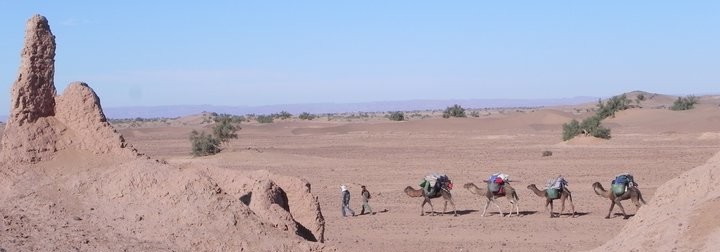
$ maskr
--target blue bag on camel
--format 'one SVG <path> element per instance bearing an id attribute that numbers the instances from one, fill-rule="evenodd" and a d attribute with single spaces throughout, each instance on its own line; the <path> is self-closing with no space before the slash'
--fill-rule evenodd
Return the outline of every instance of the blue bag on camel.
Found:
<path id="1" fill-rule="evenodd" d="M 628 174 L 621 174 L 617 176 L 616 177 L 612 184 L 611 188 L 613 193 L 617 196 L 619 196 L 623 194 L 627 191 L 627 187 L 632 183 L 634 183 L 632 175 Z"/>

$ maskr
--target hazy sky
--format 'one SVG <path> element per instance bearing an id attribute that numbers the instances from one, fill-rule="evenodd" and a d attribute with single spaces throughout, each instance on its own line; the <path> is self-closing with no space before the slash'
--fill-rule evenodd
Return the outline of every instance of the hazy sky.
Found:
<path id="1" fill-rule="evenodd" d="M 97 92 L 106 107 L 146 105 L 202 104 L 223 105 L 257 105 L 330 102 L 335 103 L 419 99 L 523 98 L 559 98 L 579 96 L 607 96 L 637 90 L 679 95 L 720 93 L 720 1 L 486 1 L 414 1 L 186 1 L 34 1 L 2 1 L 0 8 L 0 111 L 8 111 L 10 87 L 16 78 L 26 19 L 36 13 L 47 16 L 58 44 L 55 83 L 60 93 L 70 81 L 84 80 Z"/>

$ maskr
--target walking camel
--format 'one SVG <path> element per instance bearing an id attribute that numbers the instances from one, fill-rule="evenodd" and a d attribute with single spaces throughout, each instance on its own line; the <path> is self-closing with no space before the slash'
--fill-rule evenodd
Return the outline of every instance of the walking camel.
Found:
<path id="1" fill-rule="evenodd" d="M 548 205 L 550 205 L 550 218 L 555 218 L 554 212 L 553 201 L 559 198 L 550 198 L 547 192 L 547 189 L 540 191 L 535 184 L 531 184 L 526 187 L 533 191 L 537 196 L 546 198 L 545 208 L 547 212 Z M 571 192 L 566 188 L 568 187 L 563 187 L 563 189 L 560 193 L 559 199 L 561 203 L 561 208 L 560 212 L 557 217 L 561 216 L 565 209 L 565 201 L 566 199 L 570 201 L 570 205 L 572 210 L 572 217 L 574 218 L 576 213 L 572 199 Z"/>
<path id="2" fill-rule="evenodd" d="M 616 204 L 621 210 L 625 219 L 628 219 L 629 217 L 626 213 L 623 206 L 622 207 L 621 201 L 629 199 L 633 202 L 639 211 L 641 204 L 647 204 L 642 197 L 640 190 L 634 186 L 629 186 L 626 192 L 621 195 L 615 195 L 612 190 L 606 191 L 603 187 L 600 182 L 596 182 L 592 185 L 596 194 L 606 198 L 610 199 L 611 203 L 608 214 L 605 218 L 609 219 L 613 209 Z"/>
<path id="3" fill-rule="evenodd" d="M 421 188 L 417 190 L 411 187 L 412 186 L 408 186 L 403 190 L 408 196 L 413 197 L 423 197 L 424 199 L 421 205 L 421 216 L 425 215 L 424 214 L 424 206 L 426 203 L 430 205 L 431 209 L 431 214 L 435 214 L 434 209 L 431 199 L 436 198 L 442 197 L 444 201 L 444 205 L 443 212 L 440 213 L 441 217 L 446 210 L 448 202 L 452 205 L 454 214 L 454 216 L 457 216 L 457 211 L 448 186 L 452 182 L 448 181 L 444 181 L 442 182 L 436 182 L 441 184 L 440 186 L 441 190 L 432 197 L 428 197 L 423 189 Z"/>
<path id="4" fill-rule="evenodd" d="M 492 201 L 498 208 L 500 216 L 504 216 L 499 205 L 497 204 L 496 199 L 502 197 L 507 197 L 511 204 L 508 217 L 512 215 L 513 206 L 516 211 L 516 215 L 519 216 L 519 209 L 518 205 L 519 199 L 515 190 L 507 183 L 503 184 L 505 194 L 499 195 L 494 194 L 489 190 L 484 190 L 480 188 L 473 183 L 466 183 L 463 187 L 471 192 L 471 193 L 483 196 L 487 199 L 483 212 L 481 216 L 484 217 L 489 206 Z"/>

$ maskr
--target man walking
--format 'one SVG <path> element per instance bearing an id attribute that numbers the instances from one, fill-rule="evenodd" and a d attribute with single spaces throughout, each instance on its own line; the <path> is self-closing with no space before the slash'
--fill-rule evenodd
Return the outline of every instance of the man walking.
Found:
<path id="1" fill-rule="evenodd" d="M 355 216 L 355 212 L 349 207 L 350 199 L 350 193 L 345 185 L 341 185 L 342 199 L 342 216 L 346 218 L 348 212 L 349 213 L 354 217 Z"/>
<path id="2" fill-rule="evenodd" d="M 375 214 L 370 206 L 368 202 L 371 197 L 371 196 L 365 185 L 363 185 L 361 186 L 362 190 L 361 192 L 363 203 L 360 215 L 366 214 L 365 213 L 366 209 L 367 211 L 367 213 L 375 215 L 373 214 Z"/>

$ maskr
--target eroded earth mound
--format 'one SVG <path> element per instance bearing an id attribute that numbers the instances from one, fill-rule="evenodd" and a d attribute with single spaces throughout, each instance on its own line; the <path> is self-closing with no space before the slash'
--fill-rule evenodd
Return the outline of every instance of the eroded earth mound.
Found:
<path id="1" fill-rule="evenodd" d="M 46 19 L 37 15 L 28 20 L 19 76 L 12 89 L 10 117 L 3 133 L 0 168 L 0 250 L 17 251 L 254 251 L 329 251 L 334 249 L 323 245 L 325 224 L 317 197 L 312 195 L 310 183 L 303 179 L 275 175 L 265 171 L 244 172 L 205 165 L 186 165 L 182 167 L 141 157 L 106 120 L 98 96 L 87 84 L 81 82 L 71 83 L 59 97 L 53 85 L 55 41 Z"/>

